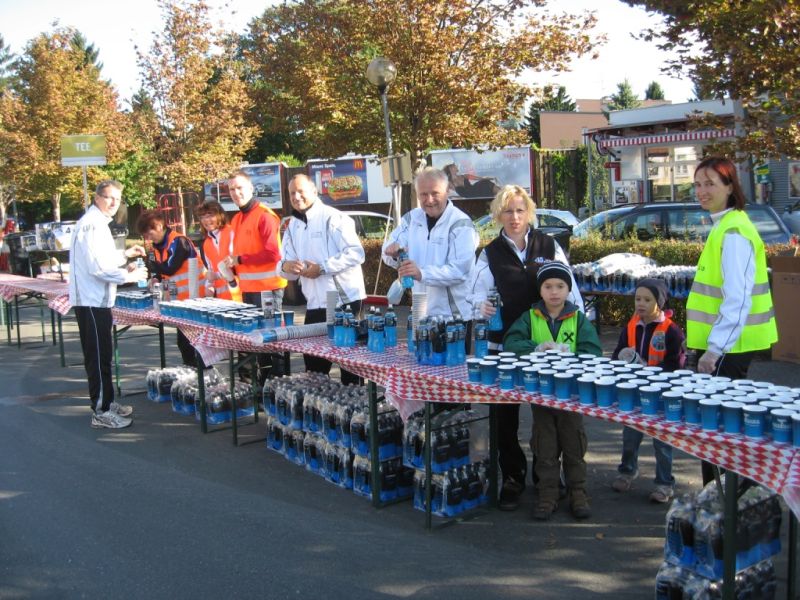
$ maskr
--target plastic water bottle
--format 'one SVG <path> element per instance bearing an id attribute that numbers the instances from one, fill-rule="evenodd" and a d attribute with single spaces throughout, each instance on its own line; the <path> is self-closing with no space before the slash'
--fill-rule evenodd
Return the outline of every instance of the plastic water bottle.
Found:
<path id="1" fill-rule="evenodd" d="M 356 339 L 356 331 L 357 323 L 349 305 L 345 306 L 344 318 L 345 336 L 343 347 L 354 347 Z"/>
<path id="2" fill-rule="evenodd" d="M 374 352 L 374 336 L 375 314 L 375 306 L 370 307 L 366 320 L 367 330 L 367 349 Z"/>
<path id="3" fill-rule="evenodd" d="M 456 321 L 457 349 L 457 364 L 463 364 L 466 360 L 466 326 L 463 321 L 459 317 Z"/>
<path id="4" fill-rule="evenodd" d="M 478 358 L 484 358 L 488 353 L 488 324 L 486 319 L 482 316 L 476 315 L 473 326 L 474 340 L 474 355 Z"/>
<path id="5" fill-rule="evenodd" d="M 446 325 L 446 351 L 445 364 L 448 366 L 454 366 L 458 364 L 458 330 L 457 325 L 453 322 L 451 322 Z"/>
<path id="6" fill-rule="evenodd" d="M 345 323 L 344 319 L 345 315 L 344 311 L 341 305 L 336 307 L 334 322 L 334 347 L 343 347 L 345 342 L 344 337 Z"/>
<path id="7" fill-rule="evenodd" d="M 494 288 L 492 288 L 487 297 L 487 301 L 491 303 L 496 310 L 495 314 L 490 317 L 488 324 L 489 331 L 502 331 L 503 327 L 502 316 L 502 303 L 498 291 Z"/>
<path id="8" fill-rule="evenodd" d="M 391 304 L 388 307 L 384 317 L 384 323 L 385 343 L 386 347 L 395 347 L 397 344 L 397 317 Z"/>
<path id="9" fill-rule="evenodd" d="M 383 316 L 377 315 L 374 322 L 373 335 L 374 340 L 373 343 L 373 351 L 377 353 L 383 353 L 385 350 L 385 337 L 384 333 L 385 321 Z"/>
<path id="10" fill-rule="evenodd" d="M 415 353 L 416 349 L 415 337 L 415 333 L 413 327 L 413 319 L 412 314 L 409 314 L 407 321 L 407 350 L 411 353 Z"/>
<path id="11" fill-rule="evenodd" d="M 143 288 L 147 287 L 147 282 L 146 278 L 137 280 L 137 288 Z M 145 265 L 143 260 L 140 256 L 136 260 L 136 269 L 143 269 Z"/>
<path id="12" fill-rule="evenodd" d="M 414 282 L 413 278 L 410 276 L 402 276 L 401 281 L 402 287 L 405 289 L 409 289 L 413 288 Z M 407 250 L 403 248 L 401 248 L 398 253 L 398 259 L 401 266 L 404 261 L 409 260 L 409 256 Z"/>
<path id="13" fill-rule="evenodd" d="M 695 559 L 694 553 L 695 539 L 694 523 L 695 519 L 695 508 L 690 495 L 686 494 L 681 498 L 674 500 L 672 506 L 667 515 L 667 528 L 665 548 L 665 560 L 669 563 L 680 566 L 692 566 Z"/>

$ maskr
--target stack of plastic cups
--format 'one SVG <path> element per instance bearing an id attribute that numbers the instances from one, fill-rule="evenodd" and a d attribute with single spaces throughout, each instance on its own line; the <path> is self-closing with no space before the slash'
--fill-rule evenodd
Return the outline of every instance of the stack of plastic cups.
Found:
<path id="1" fill-rule="evenodd" d="M 330 290 L 326 292 L 326 317 L 328 337 L 332 341 L 334 338 L 334 327 L 336 307 L 339 299 L 338 291 L 334 290 Z"/>

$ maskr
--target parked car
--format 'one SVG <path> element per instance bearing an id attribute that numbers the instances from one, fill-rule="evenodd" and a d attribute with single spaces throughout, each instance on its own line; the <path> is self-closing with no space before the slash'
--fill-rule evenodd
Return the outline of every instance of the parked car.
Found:
<path id="1" fill-rule="evenodd" d="M 341 211 L 353 219 L 355 223 L 358 236 L 365 239 L 383 239 L 387 221 L 390 231 L 393 226 L 393 219 L 389 216 L 378 213 L 366 211 Z M 281 219 L 281 224 L 280 228 L 282 235 L 288 226 L 290 216 L 286 216 Z"/>
<path id="2" fill-rule="evenodd" d="M 536 212 L 535 225 L 537 229 L 555 238 L 565 252 L 569 252 L 569 242 L 572 235 L 573 227 L 578 225 L 579 221 L 573 214 L 568 211 L 555 209 L 537 208 Z M 500 224 L 494 221 L 493 216 L 489 214 L 474 220 L 475 227 L 482 237 L 495 238 L 501 229 Z"/>
<path id="3" fill-rule="evenodd" d="M 618 239 L 633 235 L 641 240 L 662 239 L 683 239 L 691 241 L 706 241 L 712 225 L 711 216 L 696 203 L 683 203 L 662 202 L 632 205 L 610 209 L 596 214 L 575 226 L 572 233 L 577 237 L 586 237 L 591 231 L 600 231 L 605 238 Z M 772 208 L 765 205 L 747 204 L 745 210 L 758 231 L 765 244 L 788 243 L 791 236 L 790 231 Z"/>

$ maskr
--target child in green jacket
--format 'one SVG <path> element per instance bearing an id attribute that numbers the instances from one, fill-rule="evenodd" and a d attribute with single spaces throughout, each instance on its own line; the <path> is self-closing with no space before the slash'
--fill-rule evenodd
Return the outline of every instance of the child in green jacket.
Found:
<path id="1" fill-rule="evenodd" d="M 558 506 L 559 453 L 562 457 L 564 472 L 569 493 L 570 510 L 575 518 L 584 519 L 591 515 L 586 488 L 586 465 L 584 456 L 588 447 L 581 414 L 532 404 L 534 425 L 533 434 L 533 445 L 536 458 L 535 471 L 539 481 L 537 487 L 540 495 L 532 516 L 539 520 L 548 520 Z M 566 346 L 573 352 L 602 355 L 602 349 L 595 328 L 575 306 L 566 300 L 571 288 L 570 268 L 559 262 L 549 262 L 542 265 L 537 272 L 537 280 L 542 300 L 533 305 L 530 311 L 521 315 L 508 331 L 503 342 L 505 350 L 521 355 L 537 350 Z"/>

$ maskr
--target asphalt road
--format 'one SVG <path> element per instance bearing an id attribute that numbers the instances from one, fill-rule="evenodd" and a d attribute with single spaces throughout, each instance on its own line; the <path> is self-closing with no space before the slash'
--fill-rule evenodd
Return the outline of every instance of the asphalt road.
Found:
<path id="1" fill-rule="evenodd" d="M 0 598 L 466 598 L 652 598 L 655 575 L 662 559 L 665 507 L 647 503 L 654 463 L 648 442 L 643 445 L 640 459 L 643 476 L 624 497 L 610 490 L 620 453 L 620 427 L 588 419 L 590 491 L 594 516 L 578 524 L 563 507 L 548 524 L 532 522 L 533 491 L 527 489 L 518 512 L 491 511 L 427 533 L 423 514 L 406 502 L 376 511 L 368 501 L 336 487 L 264 448 L 264 421 L 239 430 L 248 445 L 233 447 L 229 429 L 202 435 L 195 419 L 174 414 L 169 406 L 148 402 L 142 392 L 123 399 L 136 409 L 134 426 L 122 432 L 90 429 L 85 379 L 73 320 L 66 321 L 68 368 L 59 368 L 57 348 L 39 338 L 38 324 L 25 325 L 23 349 L 0 342 L 0 509 Z M 150 335 L 122 340 L 123 391 L 143 390 L 146 371 L 158 362 L 156 337 Z M 700 484 L 698 461 L 681 454 L 674 463 L 680 491 L 697 490 Z M 168 336 L 171 363 L 179 358 L 173 335 Z M 520 438 L 525 440 L 530 411 L 524 410 Z M 785 582 L 785 551 L 777 570 Z M 147 334 L 152 330 L 140 328 L 131 331 Z"/>

